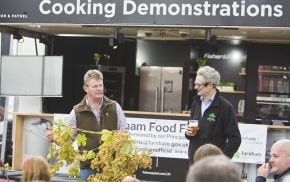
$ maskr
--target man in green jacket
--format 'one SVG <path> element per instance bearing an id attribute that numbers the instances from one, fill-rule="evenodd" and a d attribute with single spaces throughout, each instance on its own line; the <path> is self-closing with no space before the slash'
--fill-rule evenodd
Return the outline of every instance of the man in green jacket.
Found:
<path id="1" fill-rule="evenodd" d="M 194 87 L 197 91 L 197 95 L 193 99 L 190 116 L 190 121 L 193 120 L 197 121 L 198 125 L 194 126 L 188 124 L 185 133 L 186 138 L 190 141 L 188 152 L 189 162 L 192 163 L 192 159 L 195 152 L 201 145 L 208 143 L 215 145 L 221 149 L 225 155 L 226 155 L 230 158 L 232 158 L 234 154 L 238 149 L 240 145 L 241 141 L 241 137 L 233 107 L 226 99 L 222 97 L 216 87 L 219 83 L 220 79 L 220 73 L 213 68 L 209 66 L 201 67 L 197 72 L 197 74 Z"/>

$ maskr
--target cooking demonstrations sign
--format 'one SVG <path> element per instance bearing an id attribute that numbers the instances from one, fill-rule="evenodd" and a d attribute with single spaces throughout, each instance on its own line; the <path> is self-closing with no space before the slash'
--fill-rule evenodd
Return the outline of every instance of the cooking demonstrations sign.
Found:
<path id="1" fill-rule="evenodd" d="M 11 0 L 0 2 L 0 23 L 61 23 L 84 24 L 107 25 L 137 26 L 140 25 L 172 25 L 195 26 L 253 26 L 276 27 L 289 27 L 290 23 L 287 18 L 290 17 L 290 5 L 288 1 L 278 0 L 244 0 L 238 1 L 218 0 L 150 0 L 68 0 Z"/>

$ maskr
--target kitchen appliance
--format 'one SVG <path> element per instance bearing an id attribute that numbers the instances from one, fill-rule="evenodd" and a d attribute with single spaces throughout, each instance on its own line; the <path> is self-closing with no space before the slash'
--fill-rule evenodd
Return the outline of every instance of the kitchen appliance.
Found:
<path id="1" fill-rule="evenodd" d="M 182 85 L 183 67 L 169 67 L 147 66 L 142 66 L 140 69 L 140 83 L 139 106 L 139 111 L 164 112 L 181 112 L 182 100 Z"/>
<path id="2" fill-rule="evenodd" d="M 265 123 L 265 121 L 269 121 L 273 124 L 279 124 L 290 125 L 290 91 L 289 93 L 290 87 L 290 82 L 289 78 L 290 74 L 290 67 L 275 66 L 259 65 L 258 68 L 258 86 L 257 91 L 258 89 L 256 100 L 256 110 L 257 108 L 256 120 Z"/>

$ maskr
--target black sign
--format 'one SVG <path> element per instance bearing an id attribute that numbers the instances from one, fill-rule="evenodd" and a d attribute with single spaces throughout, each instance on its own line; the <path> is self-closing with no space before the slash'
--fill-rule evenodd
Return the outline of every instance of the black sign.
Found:
<path id="1" fill-rule="evenodd" d="M 139 26 L 152 25 L 165 26 L 169 25 L 172 26 L 250 26 L 273 27 L 289 27 L 290 23 L 289 19 L 290 15 L 290 2 L 281 0 L 240 0 L 238 1 L 232 0 L 144 0 L 20 0 L 0 1 L 0 23 L 62 23 L 83 24 L 106 25 Z"/>
<path id="2" fill-rule="evenodd" d="M 150 169 L 139 169 L 136 174 L 138 179 L 150 181 L 173 182 L 184 182 L 186 178 L 188 172 L 189 166 L 189 161 L 186 159 L 163 158 L 161 158 L 153 157 L 152 160 L 152 168 Z"/>

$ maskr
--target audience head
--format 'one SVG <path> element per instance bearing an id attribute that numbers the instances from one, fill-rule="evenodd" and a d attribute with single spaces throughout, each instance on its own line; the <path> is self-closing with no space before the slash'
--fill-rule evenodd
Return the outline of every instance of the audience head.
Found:
<path id="1" fill-rule="evenodd" d="M 271 148 L 270 154 L 271 158 L 270 158 L 269 162 L 271 166 L 271 172 L 276 173 L 274 174 L 280 175 L 290 168 L 290 140 L 288 139 L 282 139 L 273 144 Z"/>
<path id="2" fill-rule="evenodd" d="M 224 153 L 221 150 L 221 149 L 214 145 L 210 144 L 205 144 L 201 146 L 196 150 L 196 151 L 193 157 L 193 162 L 196 162 L 201 159 L 209 156 L 217 155 L 221 155 Z"/>
<path id="3" fill-rule="evenodd" d="M 139 180 L 134 177 L 130 176 L 125 177 L 122 181 L 123 182 L 139 182 Z"/>
<path id="4" fill-rule="evenodd" d="M 51 176 L 49 172 L 48 165 L 47 161 L 41 156 L 28 156 L 24 161 L 22 167 L 23 165 L 23 175 L 22 182 L 42 181 L 46 181 L 47 182 L 51 181 Z"/>
<path id="5" fill-rule="evenodd" d="M 223 155 L 219 155 L 217 156 L 212 156 L 204 158 L 198 161 L 191 166 L 188 173 L 186 180 L 186 182 L 240 182 L 241 180 L 241 171 L 240 167 L 236 164 L 230 161 L 231 160 Z"/>

